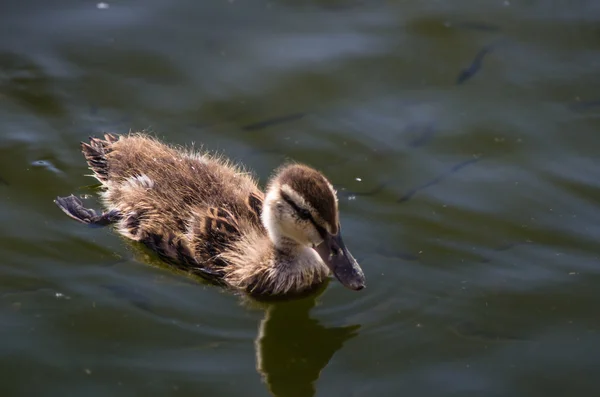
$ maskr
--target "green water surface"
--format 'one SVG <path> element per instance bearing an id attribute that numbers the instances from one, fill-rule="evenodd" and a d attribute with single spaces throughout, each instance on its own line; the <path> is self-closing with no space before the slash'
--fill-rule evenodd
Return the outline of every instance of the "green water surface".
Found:
<path id="1" fill-rule="evenodd" d="M 418 396 L 595 397 L 600 395 L 600 18 L 599 1 L 361 0 L 125 0 L 105 3 L 69 0 L 9 2 L 0 7 L 0 392 L 1 396 Z M 66 217 L 51 201 L 58 195 L 90 195 L 94 207 L 95 193 L 78 142 L 106 131 L 120 133 L 147 128 L 169 143 L 203 145 L 247 164 L 264 183 L 275 168 L 288 158 L 322 169 L 338 188 L 345 241 L 366 272 L 368 288 L 354 293 L 333 280 L 321 294 L 291 302 L 259 304 L 156 266 L 156 258 L 107 229 L 90 229 Z"/>

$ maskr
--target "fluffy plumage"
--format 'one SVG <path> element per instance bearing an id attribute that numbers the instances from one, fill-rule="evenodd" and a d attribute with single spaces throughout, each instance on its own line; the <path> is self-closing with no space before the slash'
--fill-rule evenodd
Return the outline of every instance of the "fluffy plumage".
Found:
<path id="1" fill-rule="evenodd" d="M 55 200 L 63 211 L 81 222 L 99 224 L 115 223 L 117 231 L 125 237 L 144 243 L 166 261 L 182 269 L 251 293 L 273 295 L 304 292 L 321 284 L 330 273 L 330 268 L 314 249 L 330 234 L 337 235 L 339 231 L 337 200 L 332 186 L 322 174 L 311 168 L 297 163 L 279 168 L 270 183 L 267 199 L 250 173 L 222 158 L 166 145 L 145 134 L 131 134 L 125 137 L 106 134 L 103 139 L 91 138 L 89 143 L 82 143 L 82 151 L 93 174 L 102 184 L 101 200 L 108 211 L 101 215 L 83 207 L 80 201 L 73 196 Z M 365 278 L 360 271 L 357 289 L 361 289 Z"/>

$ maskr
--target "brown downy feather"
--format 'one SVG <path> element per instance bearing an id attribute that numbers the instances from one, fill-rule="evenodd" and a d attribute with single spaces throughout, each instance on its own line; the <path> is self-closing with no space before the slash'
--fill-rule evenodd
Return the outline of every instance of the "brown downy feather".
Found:
<path id="1" fill-rule="evenodd" d="M 192 152 L 185 149 L 168 146 L 146 135 L 138 134 L 118 137 L 107 133 L 103 139 L 91 138 L 89 143 L 82 143 L 82 151 L 94 175 L 103 184 L 102 200 L 107 208 L 118 210 L 122 216 L 116 227 L 122 235 L 145 244 L 166 261 L 178 267 L 209 278 L 220 280 L 233 287 L 256 293 L 279 293 L 310 286 L 325 279 L 326 274 L 314 274 L 294 273 L 284 281 L 276 279 L 273 265 L 275 259 L 273 245 L 260 221 L 264 196 L 253 178 L 245 171 L 221 158 Z"/>

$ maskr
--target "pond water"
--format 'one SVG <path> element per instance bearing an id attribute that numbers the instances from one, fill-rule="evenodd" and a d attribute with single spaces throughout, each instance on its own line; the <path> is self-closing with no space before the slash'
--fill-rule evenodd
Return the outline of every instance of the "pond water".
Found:
<path id="1" fill-rule="evenodd" d="M 269 396 L 600 396 L 600 262 L 600 3 L 594 0 L 453 1 L 267 0 L 129 0 L 119 1 L 32 0 L 6 3 L 0 16 L 0 381 L 2 396 Z M 173 144 L 201 144 L 246 164 L 264 183 L 273 169 L 290 157 L 323 170 L 338 188 L 345 241 L 366 272 L 368 287 L 355 293 L 332 281 L 322 293 L 301 300 L 260 305 L 163 268 L 153 256 L 106 229 L 89 229 L 66 217 L 51 201 L 58 195 L 95 195 L 78 142 L 106 131 L 122 133 L 145 129 Z"/>

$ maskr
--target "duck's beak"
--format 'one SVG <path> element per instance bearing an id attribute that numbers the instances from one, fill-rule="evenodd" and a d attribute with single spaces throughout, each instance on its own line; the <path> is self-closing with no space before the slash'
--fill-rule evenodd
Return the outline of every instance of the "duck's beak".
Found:
<path id="1" fill-rule="evenodd" d="M 362 290 L 365 286 L 365 277 L 362 269 L 346 247 L 342 239 L 340 230 L 337 235 L 326 234 L 324 241 L 315 248 L 316 251 L 324 262 L 330 269 L 338 280 L 346 287 L 353 290 Z"/>

